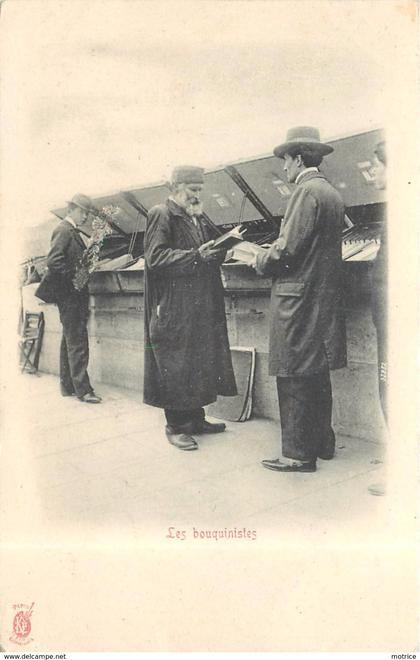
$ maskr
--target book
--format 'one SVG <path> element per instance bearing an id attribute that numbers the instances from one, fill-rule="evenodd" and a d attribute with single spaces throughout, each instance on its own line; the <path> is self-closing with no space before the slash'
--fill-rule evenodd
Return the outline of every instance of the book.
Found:
<path id="1" fill-rule="evenodd" d="M 231 258 L 239 262 L 244 264 L 249 265 L 255 262 L 256 255 L 264 253 L 266 249 L 254 243 L 251 243 L 247 241 L 243 241 L 236 244 L 232 249 Z"/>
<path id="2" fill-rule="evenodd" d="M 214 242 L 212 249 L 217 249 L 219 248 L 228 250 L 230 249 L 239 242 L 243 240 L 243 235 L 247 229 L 239 225 L 228 232 L 217 238 Z"/>

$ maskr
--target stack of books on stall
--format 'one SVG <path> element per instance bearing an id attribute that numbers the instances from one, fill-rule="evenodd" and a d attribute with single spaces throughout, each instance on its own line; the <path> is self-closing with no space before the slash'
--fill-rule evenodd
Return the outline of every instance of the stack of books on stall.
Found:
<path id="1" fill-rule="evenodd" d="M 247 421 L 251 417 L 253 404 L 253 391 L 255 376 L 256 352 L 254 347 L 239 347 L 231 347 L 231 352 L 232 362 L 236 380 L 238 394 L 233 397 L 227 397 L 219 396 L 216 402 L 210 405 L 207 410 L 209 415 L 223 420 L 241 422 Z"/>

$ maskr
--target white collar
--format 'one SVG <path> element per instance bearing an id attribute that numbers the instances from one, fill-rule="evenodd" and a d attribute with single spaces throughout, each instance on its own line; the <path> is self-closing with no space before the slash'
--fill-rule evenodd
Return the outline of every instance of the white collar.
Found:
<path id="1" fill-rule="evenodd" d="M 68 222 L 70 224 L 76 229 L 77 229 L 77 227 L 73 219 L 69 216 L 65 216 L 64 220 Z"/>
<path id="2" fill-rule="evenodd" d="M 296 178 L 295 183 L 297 184 L 306 173 L 311 172 L 319 172 L 318 168 L 316 167 L 308 167 L 299 173 L 299 174 Z"/>

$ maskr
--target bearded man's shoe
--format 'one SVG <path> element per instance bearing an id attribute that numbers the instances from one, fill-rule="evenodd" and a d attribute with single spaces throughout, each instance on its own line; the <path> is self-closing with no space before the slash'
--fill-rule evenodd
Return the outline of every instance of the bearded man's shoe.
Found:
<path id="1" fill-rule="evenodd" d="M 211 423 L 206 420 L 204 420 L 201 424 L 197 426 L 194 432 L 198 434 L 212 434 L 224 432 L 226 429 L 226 424 L 222 423 Z"/>
<path id="2" fill-rule="evenodd" d="M 330 433 L 326 440 L 322 444 L 319 450 L 318 457 L 322 460 L 332 460 L 335 455 L 335 451 L 336 441 L 334 431 L 330 428 Z"/>
<path id="3" fill-rule="evenodd" d="M 166 426 L 165 432 L 169 443 L 181 450 L 187 451 L 198 450 L 198 445 L 193 437 L 185 433 L 174 433 L 173 429 L 169 426 Z"/>
<path id="4" fill-rule="evenodd" d="M 334 458 L 335 454 L 335 452 L 330 453 L 318 454 L 318 458 L 322 460 L 331 460 Z"/>

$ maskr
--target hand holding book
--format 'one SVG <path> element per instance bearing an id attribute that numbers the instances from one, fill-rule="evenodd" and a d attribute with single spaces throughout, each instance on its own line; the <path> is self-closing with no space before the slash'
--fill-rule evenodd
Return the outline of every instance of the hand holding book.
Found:
<path id="1" fill-rule="evenodd" d="M 229 258 L 232 258 L 241 263 L 251 266 L 255 266 L 256 259 L 256 255 L 266 252 L 264 248 L 256 244 L 248 242 L 243 240 L 243 235 L 247 229 L 239 225 L 228 232 L 214 240 L 202 245 L 199 249 L 201 258 L 205 261 L 213 261 L 229 250 Z"/>
<path id="2" fill-rule="evenodd" d="M 219 259 L 222 262 L 227 251 L 239 242 L 243 241 L 242 235 L 246 230 L 245 228 L 241 228 L 241 226 L 238 226 L 214 240 L 208 242 L 199 247 L 200 255 L 203 261 L 215 261 Z"/>
<path id="3" fill-rule="evenodd" d="M 266 251 L 266 248 L 251 242 L 243 241 L 235 245 L 231 251 L 231 257 L 240 263 L 242 263 L 252 267 L 255 267 L 257 255 L 262 254 Z"/>
<path id="4" fill-rule="evenodd" d="M 199 253 L 202 261 L 206 262 L 210 262 L 215 261 L 221 257 L 225 252 L 225 248 L 214 248 L 214 242 L 216 241 L 212 240 L 205 243 L 198 248 Z"/>
<path id="5" fill-rule="evenodd" d="M 214 240 L 213 249 L 222 249 L 227 250 L 231 248 L 239 242 L 243 241 L 243 235 L 247 229 L 239 225 L 228 232 Z"/>

